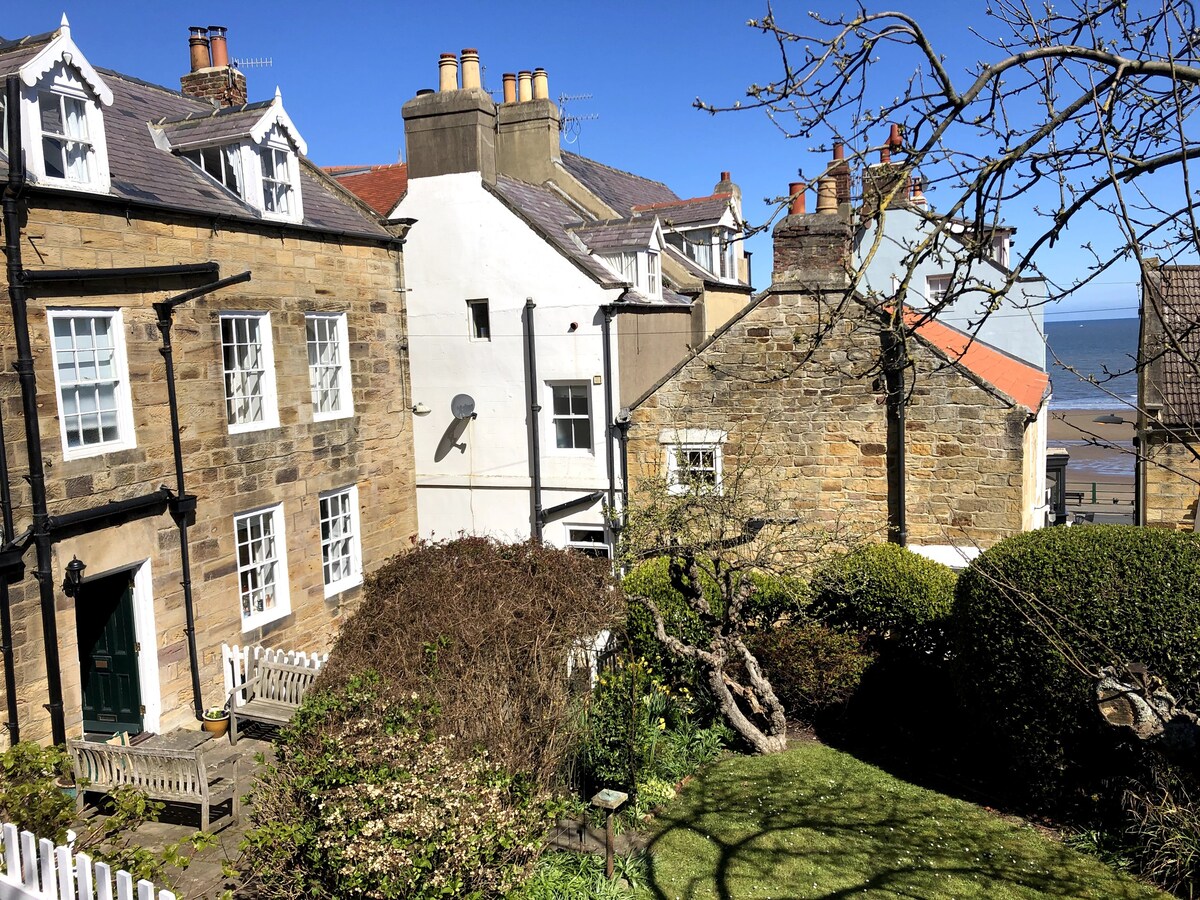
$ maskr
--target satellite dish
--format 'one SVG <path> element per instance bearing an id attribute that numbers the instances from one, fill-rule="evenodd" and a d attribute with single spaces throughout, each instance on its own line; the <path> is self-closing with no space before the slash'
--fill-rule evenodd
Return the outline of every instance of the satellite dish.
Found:
<path id="1" fill-rule="evenodd" d="M 455 419 L 460 419 L 474 418 L 475 414 L 475 401 L 469 394 L 456 394 L 451 401 L 451 412 Z"/>

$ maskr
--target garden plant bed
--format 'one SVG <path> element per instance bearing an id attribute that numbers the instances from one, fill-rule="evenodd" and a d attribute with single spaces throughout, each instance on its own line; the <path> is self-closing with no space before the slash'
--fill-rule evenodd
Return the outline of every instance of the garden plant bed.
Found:
<path id="1" fill-rule="evenodd" d="M 1039 898 L 1164 898 L 1168 897 L 1048 838 L 1032 828 L 1012 824 L 977 806 L 908 784 L 846 754 L 815 743 L 804 743 L 780 755 L 728 758 L 712 766 L 685 788 L 679 799 L 661 812 L 649 848 L 652 856 L 649 884 L 639 897 L 736 900 L 759 897 L 818 898 L 838 896 L 874 897 Z"/>

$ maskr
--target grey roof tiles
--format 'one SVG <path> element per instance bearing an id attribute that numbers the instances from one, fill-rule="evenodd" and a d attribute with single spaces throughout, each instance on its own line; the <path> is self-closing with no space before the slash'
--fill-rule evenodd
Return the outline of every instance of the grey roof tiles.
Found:
<path id="1" fill-rule="evenodd" d="M 675 201 L 681 199 L 664 184 L 607 166 L 570 152 L 561 152 L 562 163 L 569 172 L 608 205 L 622 215 L 630 215 L 635 206 Z"/>
<path id="2" fill-rule="evenodd" d="M 1158 376 L 1157 391 L 1161 394 L 1162 408 L 1160 419 L 1167 426 L 1200 426 L 1200 347 L 1200 266 L 1163 266 L 1146 270 L 1147 297 L 1143 301 L 1143 315 L 1158 311 L 1166 340 L 1148 335 L 1146 341 L 1155 345 L 1143 347 L 1143 353 L 1148 354 L 1146 373 L 1147 377 Z"/>

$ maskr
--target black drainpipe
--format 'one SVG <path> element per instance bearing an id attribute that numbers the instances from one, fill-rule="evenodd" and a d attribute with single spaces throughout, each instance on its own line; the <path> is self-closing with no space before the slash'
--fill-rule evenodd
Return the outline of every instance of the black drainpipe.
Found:
<path id="1" fill-rule="evenodd" d="M 20 244 L 20 201 L 25 185 L 25 166 L 19 126 L 20 94 L 16 75 L 9 75 L 6 84 L 6 107 L 9 111 L 8 122 L 9 178 L 3 194 L 3 221 L 8 282 L 17 354 L 15 366 L 20 382 L 29 469 L 28 473 L 32 510 L 32 529 L 37 565 L 34 574 L 38 581 L 47 673 L 49 702 L 46 707 L 50 713 L 53 743 L 63 744 L 66 740 L 52 564 L 52 537 L 49 527 L 36 384 L 27 315 L 27 295 L 22 275 L 23 269 Z"/>
<path id="2" fill-rule="evenodd" d="M 906 480 L 906 459 L 905 421 L 906 391 L 904 372 L 908 362 L 901 322 L 897 314 L 881 334 L 883 353 L 882 357 L 886 394 L 887 449 L 888 536 L 890 541 L 904 547 L 907 543 L 905 484 Z"/>
<path id="3" fill-rule="evenodd" d="M 533 537 L 540 544 L 542 539 L 543 512 L 541 502 L 541 482 L 539 422 L 541 406 L 538 401 L 539 391 L 536 369 L 536 361 L 534 315 L 535 304 L 532 297 L 528 297 L 524 306 L 523 326 L 528 382 L 528 400 L 530 420 L 530 455 L 532 486 L 531 496 Z"/>
<path id="4" fill-rule="evenodd" d="M 601 307 L 602 315 L 602 338 L 605 428 L 605 455 L 608 478 L 607 501 L 608 508 L 606 518 L 615 521 L 616 512 L 615 501 L 616 479 L 613 444 L 614 434 L 612 389 L 611 326 L 615 311 L 612 306 L 606 305 Z M 615 534 L 612 541 L 615 545 Z"/>
<path id="5" fill-rule="evenodd" d="M 190 554 L 188 538 L 188 518 L 196 510 L 196 496 L 187 494 L 180 434 L 180 421 L 177 398 L 171 331 L 174 310 L 182 304 L 231 285 L 247 282 L 251 279 L 251 272 L 246 272 L 223 279 L 153 304 L 163 344 L 160 351 L 165 363 L 176 480 L 176 491 L 169 504 L 171 515 L 179 530 L 181 563 L 186 622 L 185 633 L 187 637 L 194 712 L 196 720 L 202 720 L 204 711 L 196 639 L 195 612 L 190 573 Z"/>
<path id="6" fill-rule="evenodd" d="M 0 652 L 2 652 L 6 694 L 7 720 L 5 724 L 10 736 L 10 745 L 20 742 L 14 654 L 13 650 L 10 587 L 11 570 L 0 571 Z M 2 416 L 0 418 L 0 514 L 2 518 L 2 533 L 4 547 L 10 546 L 14 542 L 15 533 L 9 470 Z"/>

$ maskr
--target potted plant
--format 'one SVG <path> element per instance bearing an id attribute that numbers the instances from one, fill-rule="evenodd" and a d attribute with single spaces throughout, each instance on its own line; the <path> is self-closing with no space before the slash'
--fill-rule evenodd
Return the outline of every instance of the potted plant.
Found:
<path id="1" fill-rule="evenodd" d="M 202 728 L 218 737 L 223 736 L 227 731 L 229 724 L 229 714 L 227 709 L 223 707 L 211 707 L 203 711 Z"/>

